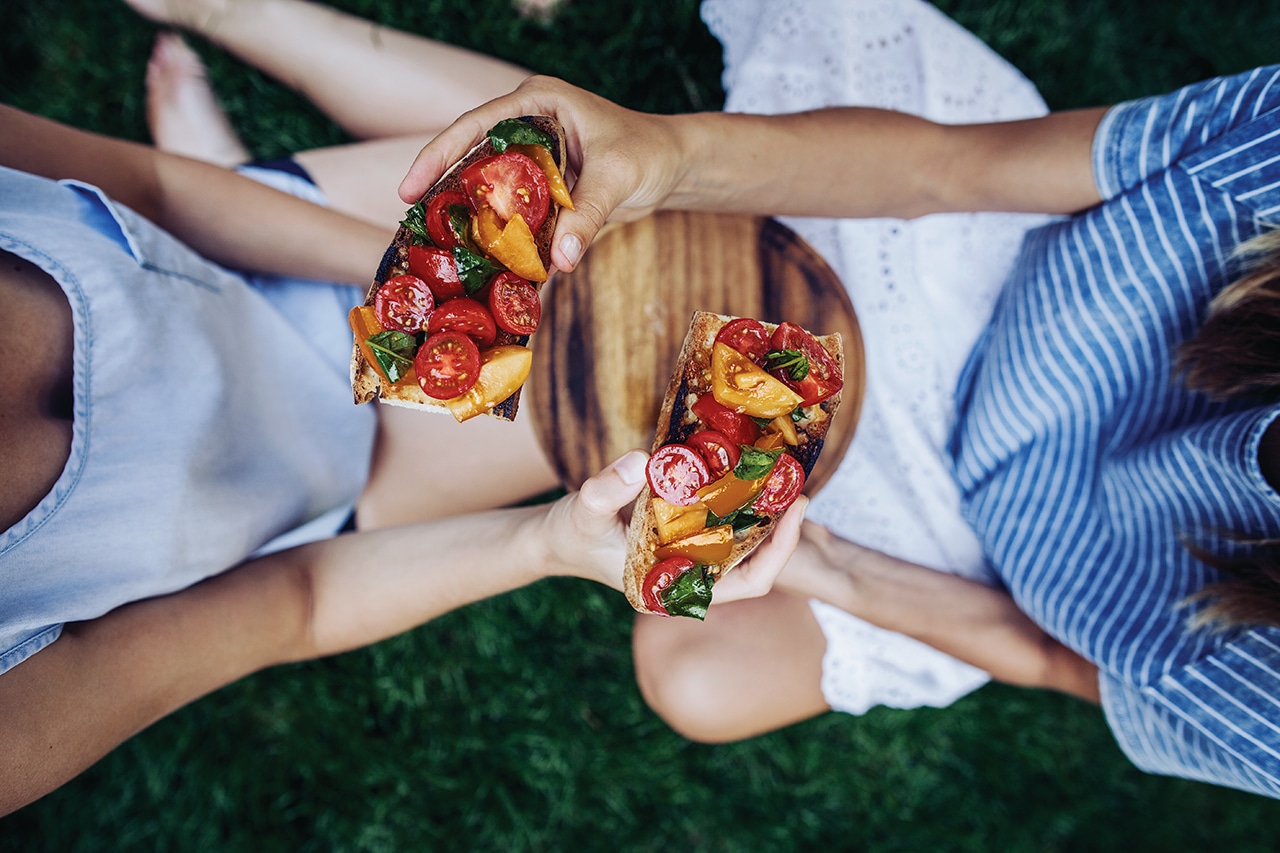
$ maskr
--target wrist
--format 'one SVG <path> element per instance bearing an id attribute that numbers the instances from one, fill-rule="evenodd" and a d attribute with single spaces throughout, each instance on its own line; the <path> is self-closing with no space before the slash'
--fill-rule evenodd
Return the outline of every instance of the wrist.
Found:
<path id="1" fill-rule="evenodd" d="M 730 203 L 733 194 L 739 191 L 743 176 L 735 173 L 729 159 L 731 147 L 729 142 L 737 133 L 732 126 L 732 117 L 722 113 L 691 113 L 662 117 L 674 140 L 671 150 L 676 156 L 672 169 L 671 188 L 660 207 L 665 209 L 718 211 L 732 209 Z"/>

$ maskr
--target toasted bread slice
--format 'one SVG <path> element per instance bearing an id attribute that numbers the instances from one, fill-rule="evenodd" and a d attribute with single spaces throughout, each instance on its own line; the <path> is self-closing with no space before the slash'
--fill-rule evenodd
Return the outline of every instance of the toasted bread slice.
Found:
<path id="1" fill-rule="evenodd" d="M 385 403 L 425 411 L 452 414 L 452 410 L 442 401 L 433 399 L 424 393 L 412 377 L 393 384 L 388 382 L 368 360 L 358 340 L 351 357 L 351 384 L 355 403 L 362 404 L 377 398 Z M 413 231 L 402 222 L 381 261 L 366 295 L 365 306 L 372 305 L 377 291 L 389 279 L 409 272 L 409 249 L 415 239 Z M 460 175 L 470 165 L 497 153 L 487 136 L 450 168 L 419 201 L 424 205 L 445 191 L 462 190 Z M 518 119 L 545 133 L 552 141 L 552 157 L 562 173 L 565 165 L 565 138 L 563 129 L 557 120 L 548 116 L 523 116 Z M 543 267 L 551 271 L 550 250 L 560 206 L 552 199 L 547 217 L 533 235 Z M 518 408 L 520 393 L 519 389 L 485 413 L 503 420 L 514 420 Z M 516 336 L 500 329 L 493 347 L 511 344 L 527 345 L 529 336 Z M 539 289 L 541 283 L 533 280 L 532 285 Z"/>
<path id="2" fill-rule="evenodd" d="M 707 427 L 691 409 L 696 399 L 712 390 L 712 352 L 716 336 L 734 317 L 704 312 L 695 312 L 682 347 L 663 402 L 652 447 L 655 452 L 664 445 L 685 441 L 693 434 Z M 653 609 L 646 603 L 643 588 L 647 575 L 660 560 L 658 553 L 660 543 L 652 489 L 647 483 L 635 504 L 629 528 L 623 589 L 630 603 L 639 612 L 668 614 Z M 837 392 L 819 403 L 802 409 L 795 420 L 797 444 L 785 446 L 784 452 L 799 461 L 807 479 L 818 459 L 832 418 L 839 407 L 842 391 Z M 744 560 L 772 531 L 778 515 L 752 513 L 765 516 L 764 522 L 735 533 L 728 557 L 704 568 L 713 583 Z M 834 360 L 843 376 L 844 358 L 840 334 L 813 336 Z M 777 326 L 763 322 L 766 330 L 772 335 Z"/>

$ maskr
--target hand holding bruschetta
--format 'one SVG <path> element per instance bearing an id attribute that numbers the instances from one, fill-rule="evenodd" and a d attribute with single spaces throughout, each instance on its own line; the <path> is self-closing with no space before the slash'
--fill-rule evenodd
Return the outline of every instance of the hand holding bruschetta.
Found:
<path id="1" fill-rule="evenodd" d="M 779 115 L 710 112 L 670 115 L 638 113 L 556 79 L 534 76 L 524 81 L 515 91 L 464 114 L 422 150 L 399 187 L 402 199 L 413 202 L 496 121 L 510 115 L 545 114 L 557 118 L 566 130 L 569 164 L 578 177 L 573 196 L 577 210 L 561 216 L 554 234 L 552 260 L 559 269 L 571 270 L 607 219 L 634 220 L 658 209 L 672 209 L 847 218 L 879 217 L 912 218 L 932 213 L 963 211 L 1077 212 L 1099 202 L 1088 153 L 1101 110 L 1056 112 L 1037 119 L 949 126 L 903 113 L 864 107 L 838 107 Z"/>

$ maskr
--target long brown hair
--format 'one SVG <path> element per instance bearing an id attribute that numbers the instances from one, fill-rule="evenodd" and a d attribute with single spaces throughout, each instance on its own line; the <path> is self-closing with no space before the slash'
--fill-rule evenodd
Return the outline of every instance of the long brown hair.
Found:
<path id="1" fill-rule="evenodd" d="M 1236 250 L 1235 259 L 1240 263 L 1240 277 L 1217 295 L 1210 306 L 1207 318 L 1195 337 L 1180 347 L 1175 361 L 1188 386 L 1218 400 L 1246 396 L 1263 401 L 1280 401 L 1280 230 L 1272 230 L 1247 241 Z M 1280 540 L 1254 540 L 1237 536 L 1238 543 L 1250 546 L 1244 554 L 1228 557 L 1218 556 L 1192 544 L 1186 545 L 1197 558 L 1223 571 L 1229 578 L 1191 595 L 1187 601 L 1208 601 L 1208 605 L 1193 617 L 1192 625 L 1221 629 L 1237 626 L 1266 625 L 1280 627 Z"/>

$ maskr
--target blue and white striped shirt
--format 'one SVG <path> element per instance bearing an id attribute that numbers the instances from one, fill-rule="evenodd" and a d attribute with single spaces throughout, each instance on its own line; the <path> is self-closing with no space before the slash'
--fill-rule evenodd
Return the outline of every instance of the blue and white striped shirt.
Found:
<path id="1" fill-rule="evenodd" d="M 1280 630 L 1269 628 L 1214 633 L 1189 629 L 1187 596 L 1220 578 L 1184 548 L 1184 537 L 1221 552 L 1234 546 L 1223 532 L 1280 538 L 1280 498 L 1259 472 L 1258 449 L 1262 434 L 1280 412 L 1278 405 L 1214 403 L 1180 385 L 1171 363 L 1176 346 L 1194 334 L 1211 298 L 1232 279 L 1231 250 L 1263 229 L 1280 226 L 1280 66 L 1194 85 L 1169 95 L 1122 104 L 1107 112 L 1094 141 L 1094 169 L 1103 204 L 1033 232 L 960 384 L 958 421 L 951 448 L 967 514 L 982 538 L 988 557 L 1021 608 L 1049 633 L 1099 665 L 1104 712 L 1123 750 L 1143 770 L 1203 780 L 1280 797 Z"/>

